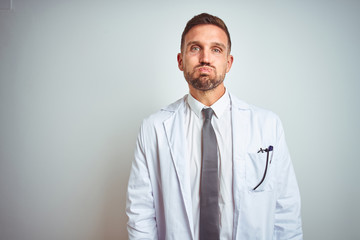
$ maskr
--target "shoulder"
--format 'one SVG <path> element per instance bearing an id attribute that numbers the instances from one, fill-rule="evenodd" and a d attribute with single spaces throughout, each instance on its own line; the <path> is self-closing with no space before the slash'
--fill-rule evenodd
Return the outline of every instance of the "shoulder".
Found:
<path id="1" fill-rule="evenodd" d="M 241 100 L 234 95 L 230 93 L 230 97 L 232 104 L 233 108 L 236 110 L 245 111 L 249 111 L 254 114 L 266 116 L 273 117 L 277 118 L 278 116 L 273 112 L 269 110 L 253 105 Z"/>
<path id="2" fill-rule="evenodd" d="M 232 102 L 233 119 L 235 124 L 245 125 L 245 126 L 253 136 L 259 136 L 259 139 L 262 139 L 266 142 L 268 142 L 275 146 L 275 142 L 278 142 L 280 138 L 284 135 L 284 132 L 281 120 L 277 114 L 269 110 L 249 104 L 239 99 L 232 95 L 230 95 Z"/>
<path id="3" fill-rule="evenodd" d="M 277 114 L 269 110 L 250 104 L 242 100 L 241 100 L 232 94 L 230 94 L 231 101 L 232 103 L 232 107 L 233 111 L 238 111 L 243 114 L 245 114 L 250 117 L 250 118 L 252 122 L 256 122 L 260 124 L 260 126 L 266 124 L 272 124 L 281 125 L 281 123 L 280 119 Z"/>
<path id="4" fill-rule="evenodd" d="M 176 114 L 182 109 L 186 106 L 186 102 L 187 94 L 185 96 L 170 104 L 162 108 L 158 111 L 145 118 L 142 125 L 145 126 L 152 126 L 156 125 L 161 124 L 166 120 Z"/>

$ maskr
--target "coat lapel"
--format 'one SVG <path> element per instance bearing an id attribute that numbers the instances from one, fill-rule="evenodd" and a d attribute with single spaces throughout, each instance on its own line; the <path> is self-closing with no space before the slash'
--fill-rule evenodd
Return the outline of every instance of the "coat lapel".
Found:
<path id="1" fill-rule="evenodd" d="M 163 122 L 163 123 L 167 138 L 174 166 L 178 179 L 183 202 L 185 207 L 188 220 L 189 228 L 193 237 L 193 226 L 192 207 L 190 177 L 188 161 L 188 153 L 186 141 L 185 130 L 185 106 L 186 108 L 185 96 L 178 105 L 173 105 L 169 107 L 168 111 L 173 111 L 172 116 Z"/>
<path id="2" fill-rule="evenodd" d="M 232 107 L 232 119 L 233 153 L 233 185 L 234 209 L 234 225 L 233 238 L 236 239 L 238 226 L 239 226 L 239 218 L 241 210 L 241 193 L 246 184 L 244 184 L 245 180 L 245 159 L 246 147 L 249 141 L 250 132 L 250 113 L 248 104 L 239 100 L 235 97 L 230 94 L 231 101 Z"/>

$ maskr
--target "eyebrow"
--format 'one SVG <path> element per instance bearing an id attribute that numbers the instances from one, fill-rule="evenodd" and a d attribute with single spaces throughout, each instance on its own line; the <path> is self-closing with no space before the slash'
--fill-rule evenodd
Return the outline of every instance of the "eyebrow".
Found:
<path id="1" fill-rule="evenodd" d="M 222 49 L 227 49 L 227 48 L 224 44 L 216 42 L 211 43 L 217 46 L 224 48 Z"/>
<path id="2" fill-rule="evenodd" d="M 211 42 L 212 45 L 218 46 L 224 48 L 222 49 L 227 49 L 227 48 L 223 43 L 215 42 Z M 193 45 L 193 44 L 197 45 L 201 45 L 202 44 L 198 41 L 191 41 L 187 43 L 186 46 L 188 47 L 189 45 Z"/>

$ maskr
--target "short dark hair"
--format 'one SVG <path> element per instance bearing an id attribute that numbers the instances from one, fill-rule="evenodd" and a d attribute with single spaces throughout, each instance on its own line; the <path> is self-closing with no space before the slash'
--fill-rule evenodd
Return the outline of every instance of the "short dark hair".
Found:
<path id="1" fill-rule="evenodd" d="M 181 37 L 181 50 L 182 52 L 184 46 L 185 36 L 192 28 L 198 25 L 209 24 L 214 25 L 222 29 L 226 34 L 228 38 L 229 54 L 231 50 L 231 40 L 229 32 L 226 25 L 223 20 L 215 16 L 211 15 L 207 13 L 202 13 L 200 14 L 195 16 L 187 22 L 187 23 Z"/>

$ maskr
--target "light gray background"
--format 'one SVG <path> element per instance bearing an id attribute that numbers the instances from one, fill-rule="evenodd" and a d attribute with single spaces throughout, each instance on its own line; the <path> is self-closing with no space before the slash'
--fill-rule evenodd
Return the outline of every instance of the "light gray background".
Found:
<path id="1" fill-rule="evenodd" d="M 220 16 L 228 25 L 233 43 L 234 64 L 225 81 L 229 90 L 245 101 L 275 111 L 282 119 L 302 195 L 302 214 L 305 239 L 359 239 L 359 189 L 360 147 L 359 140 L 360 96 L 359 62 L 360 50 L 360 1 L 202 1 L 160 2 L 136 0 L 131 2 L 96 0 L 92 1 L 14 0 L 12 11 L 0 11 L 0 240 L 106 240 L 127 239 L 125 207 L 126 188 L 137 133 L 143 118 L 187 93 L 187 87 L 181 72 L 177 69 L 176 56 L 179 50 L 180 37 L 187 20 L 198 13 L 207 12 Z"/>

